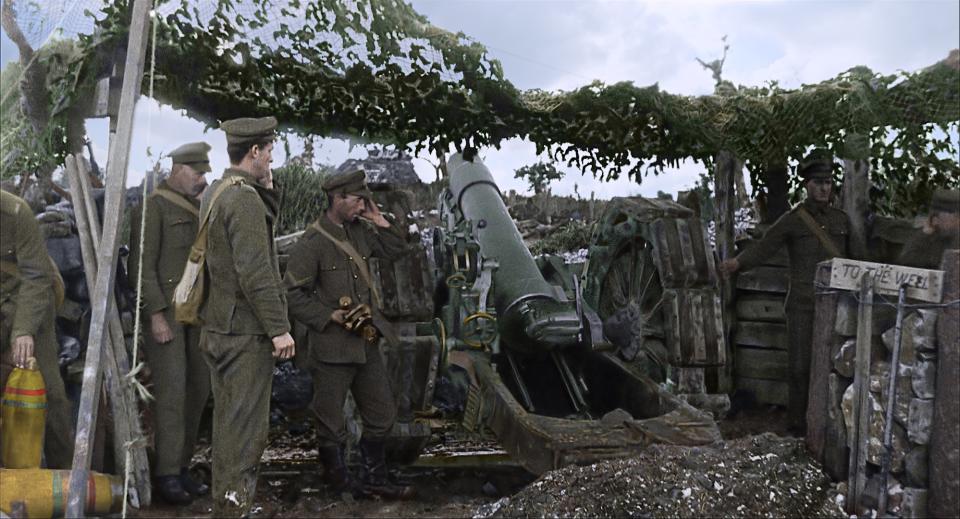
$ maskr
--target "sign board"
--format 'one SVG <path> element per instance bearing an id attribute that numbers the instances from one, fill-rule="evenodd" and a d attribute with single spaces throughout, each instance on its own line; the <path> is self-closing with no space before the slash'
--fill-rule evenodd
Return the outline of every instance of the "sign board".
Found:
<path id="1" fill-rule="evenodd" d="M 900 285 L 907 285 L 906 297 L 929 302 L 939 303 L 941 299 L 944 271 L 921 269 L 897 265 L 861 261 L 839 258 L 833 258 L 831 262 L 831 274 L 830 287 L 847 290 L 859 290 L 861 277 L 867 274 L 873 276 L 875 283 L 875 293 L 891 295 L 898 295 Z"/>

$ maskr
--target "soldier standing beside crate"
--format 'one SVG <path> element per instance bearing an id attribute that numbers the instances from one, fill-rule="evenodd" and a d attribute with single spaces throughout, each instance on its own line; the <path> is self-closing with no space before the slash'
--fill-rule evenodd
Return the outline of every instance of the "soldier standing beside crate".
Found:
<path id="1" fill-rule="evenodd" d="M 201 347 L 210 369 L 214 401 L 212 469 L 213 475 L 214 517 L 246 516 L 250 512 L 255 496 L 260 458 L 267 444 L 274 358 L 289 359 L 295 354 L 273 237 L 273 226 L 279 211 L 277 195 L 273 188 L 270 165 L 277 121 L 274 117 L 236 119 L 223 122 L 221 128 L 226 132 L 231 166 L 205 193 L 201 207 L 201 227 L 208 224 L 205 261 L 209 282 L 201 312 L 202 322 Z"/>
<path id="2" fill-rule="evenodd" d="M 805 182 L 806 200 L 778 219 L 760 240 L 733 258 L 726 260 L 719 265 L 720 272 L 725 276 L 757 266 L 783 246 L 787 247 L 790 263 L 790 284 L 785 306 L 789 339 L 788 352 L 789 374 L 789 399 L 788 410 L 792 431 L 805 435 L 805 425 L 811 356 L 815 298 L 814 279 L 817 263 L 836 257 L 848 257 L 850 224 L 846 213 L 830 205 L 833 191 L 833 159 L 826 150 L 814 150 L 802 161 L 798 172 Z"/>
<path id="3" fill-rule="evenodd" d="M 199 428 L 200 420 L 210 393 L 210 373 L 199 349 L 200 328 L 175 322 L 172 301 L 174 290 L 179 281 L 198 230 L 199 204 L 197 198 L 207 185 L 204 175 L 211 170 L 208 155 L 211 146 L 203 142 L 184 144 L 171 152 L 172 165 L 169 177 L 159 185 L 145 203 L 146 213 L 142 257 L 142 295 L 144 315 L 148 317 L 144 351 L 151 370 L 155 401 L 153 405 L 155 424 L 155 472 L 157 489 L 161 498 L 171 504 L 189 504 L 194 496 L 207 495 L 209 486 L 192 479 L 188 470 Z M 139 265 L 136 253 L 129 260 L 133 270 Z"/>
<path id="4" fill-rule="evenodd" d="M 309 352 L 313 365 L 311 369 L 315 386 L 312 407 L 317 420 L 320 439 L 319 451 L 327 482 L 338 492 L 349 492 L 357 496 L 367 493 L 397 499 L 412 497 L 414 488 L 390 481 L 385 461 L 384 440 L 396 420 L 396 403 L 390 390 L 388 376 L 378 346 L 382 336 L 395 342 L 390 326 L 382 316 L 377 306 L 378 294 L 370 279 L 368 261 L 370 257 L 394 257 L 405 250 L 403 231 L 390 223 L 372 200 L 363 169 L 330 176 L 323 185 L 329 204 L 324 214 L 308 228 L 291 252 L 284 281 L 288 291 L 291 315 L 308 327 Z M 364 468 L 361 488 L 345 466 L 344 447 L 347 439 L 343 408 L 348 390 L 352 392 L 362 417 L 363 431 L 360 447 Z"/>
<path id="5" fill-rule="evenodd" d="M 22 198 L 0 190 L 0 393 L 13 367 L 26 367 L 29 357 L 35 357 L 44 380 L 47 402 L 44 449 L 47 468 L 66 469 L 72 466 L 74 425 L 72 406 L 67 398 L 58 363 L 58 344 L 55 331 L 55 285 L 58 274 L 48 255 L 39 226 L 29 205 Z"/>

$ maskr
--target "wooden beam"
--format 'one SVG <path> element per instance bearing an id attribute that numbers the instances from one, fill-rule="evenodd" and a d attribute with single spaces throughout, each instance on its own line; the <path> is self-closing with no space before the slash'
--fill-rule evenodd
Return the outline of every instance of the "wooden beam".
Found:
<path id="1" fill-rule="evenodd" d="M 105 202 L 105 219 L 97 264 L 100 265 L 91 296 L 91 319 L 79 412 L 73 463 L 66 509 L 66 517 L 84 517 L 87 498 L 87 481 L 90 469 L 92 437 L 96 422 L 101 372 L 101 354 L 108 334 L 107 317 L 115 308 L 112 297 L 119 241 L 119 233 L 124 209 L 127 167 L 132 136 L 135 105 L 140 93 L 147 43 L 147 31 L 152 0 L 134 0 L 118 119 L 116 142 L 111 144 L 107 168 Z M 141 497 L 141 503 L 149 503 L 149 487 L 147 495 Z"/>
<path id="2" fill-rule="evenodd" d="M 831 415 L 838 407 L 837 389 L 841 395 L 845 387 L 838 388 L 839 380 L 836 374 L 832 375 L 834 357 L 844 339 L 835 332 L 839 294 L 831 291 L 822 291 L 816 294 L 815 316 L 811 348 L 811 362 L 808 405 L 806 412 L 807 429 L 806 442 L 807 447 L 814 459 L 821 463 L 825 470 L 835 481 L 847 478 L 849 452 L 844 441 L 840 441 L 845 435 L 842 423 L 832 419 Z M 817 283 L 824 285 L 829 283 L 831 267 L 831 262 L 822 262 L 818 265 L 815 279 Z"/>
<path id="3" fill-rule="evenodd" d="M 870 404 L 869 398 L 870 366 L 872 343 L 872 326 L 874 277 L 865 274 L 861 279 L 855 371 L 853 383 L 855 387 L 854 402 L 854 419 L 853 436 L 848 440 L 851 451 L 848 468 L 848 491 L 846 503 L 847 511 L 859 515 L 860 501 L 866 483 L 866 467 L 868 452 Z"/>
<path id="4" fill-rule="evenodd" d="M 94 286 L 98 270 L 97 264 L 95 243 L 99 236 L 99 225 L 96 214 L 89 212 L 96 207 L 89 203 L 92 199 L 89 188 L 80 179 L 82 174 L 78 173 L 77 161 L 74 155 L 68 155 L 65 160 L 65 171 L 69 183 L 78 233 L 80 238 L 81 252 L 84 267 L 85 279 L 88 287 Z M 108 380 L 117 378 L 117 375 L 108 363 L 105 367 L 105 375 Z M 118 395 L 110 390 L 111 406 L 119 403 Z M 122 460 L 123 450 L 116 447 L 115 441 L 114 455 L 118 460 Z M 113 408 L 115 416 L 118 409 Z M 108 384 L 108 389 L 114 385 Z"/>
<path id="5" fill-rule="evenodd" d="M 735 186 L 736 173 L 743 170 L 743 162 L 737 159 L 731 152 L 721 151 L 716 158 L 714 181 L 715 199 L 715 240 L 717 256 L 721 262 L 735 256 L 735 214 L 737 208 Z M 734 290 L 735 286 L 731 278 L 719 280 L 720 287 L 721 309 L 724 343 L 727 349 L 725 365 L 715 371 L 716 387 L 711 389 L 717 392 L 730 393 L 733 389 L 733 365 L 735 360 L 729 339 L 735 324 Z"/>
<path id="6" fill-rule="evenodd" d="M 864 259 L 872 259 L 865 257 L 867 250 L 867 234 L 866 230 L 867 220 L 870 210 L 870 199 L 869 195 L 870 183 L 869 141 L 866 136 L 855 134 L 847 135 L 845 146 L 845 156 L 843 160 L 843 180 L 841 191 L 842 209 L 847 213 L 850 223 L 850 252 L 853 258 Z"/>
<path id="7" fill-rule="evenodd" d="M 120 318 L 113 302 L 114 309 L 109 316 L 108 341 L 103 351 L 105 359 L 102 363 L 114 421 L 114 458 L 119 467 L 126 471 L 126 444 L 142 436 L 136 396 L 123 380 L 124 375 L 129 372 L 129 363 L 126 357 L 125 341 Z M 97 263 L 98 249 L 96 238 L 101 232 L 96 216 L 90 217 L 89 209 L 95 210 L 89 178 L 81 158 L 67 155 L 65 168 L 74 204 L 74 210 L 81 246 L 81 252 L 88 286 L 93 286 L 99 271 Z M 149 486 L 149 469 L 144 447 L 135 444 L 128 448 L 133 449 L 132 468 L 135 478 L 131 500 L 138 506 L 143 486 Z M 111 292 L 110 299 L 115 298 Z"/>
<path id="8" fill-rule="evenodd" d="M 933 517 L 947 517 L 960 515 L 960 468 L 955 461 L 960 458 L 960 413 L 957 403 L 960 399 L 960 386 L 956 383 L 960 375 L 960 308 L 955 302 L 938 310 L 937 325 L 937 353 L 936 394 L 929 452 L 929 514 Z M 943 302 L 950 303 L 960 299 L 960 251 L 953 249 L 943 253 L 940 268 L 945 272 Z"/>
<path id="9" fill-rule="evenodd" d="M 132 387 L 122 379 L 130 372 L 131 363 L 128 357 L 121 318 L 115 304 L 115 294 L 111 291 L 110 298 L 114 300 L 112 312 L 108 315 L 109 323 L 109 339 L 104 350 L 107 388 L 111 398 L 111 408 L 115 422 L 114 443 L 116 462 L 126 472 L 126 449 L 131 449 L 131 465 L 130 470 L 133 477 L 133 484 L 130 496 L 132 504 L 139 508 L 143 496 L 147 496 L 148 505 L 151 485 L 148 461 L 144 445 L 137 443 L 131 443 L 142 438 L 142 434 L 137 397 Z M 92 195 L 91 176 L 84 163 L 79 157 L 75 162 L 78 177 L 87 208 L 96 208 Z M 101 231 L 99 221 L 95 218 L 88 218 L 92 243 L 92 252 L 95 257 L 99 257 Z M 95 264 L 87 271 L 92 273 L 94 280 L 101 267 L 116 269 L 116 264 L 106 266 Z M 92 282 L 88 281 L 88 286 L 93 286 Z"/>

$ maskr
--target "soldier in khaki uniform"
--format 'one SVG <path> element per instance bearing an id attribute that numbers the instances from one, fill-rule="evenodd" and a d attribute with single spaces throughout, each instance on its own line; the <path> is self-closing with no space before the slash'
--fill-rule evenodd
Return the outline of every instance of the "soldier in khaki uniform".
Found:
<path id="1" fill-rule="evenodd" d="M 923 230 L 912 237 L 905 245 L 898 259 L 899 264 L 928 269 L 939 269 L 944 251 L 948 249 L 955 249 L 960 248 L 960 190 L 952 190 L 940 189 L 933 194 L 927 222 Z"/>
<path id="2" fill-rule="evenodd" d="M 33 212 L 25 201 L 5 191 L 0 191 L 0 392 L 5 385 L 10 373 L 14 367 L 26 367 L 28 358 L 35 357 L 44 380 L 47 402 L 46 429 L 44 447 L 47 468 L 66 469 L 71 467 L 74 442 L 74 413 L 66 395 L 58 364 L 58 345 L 54 325 L 55 315 L 54 286 L 56 274 L 54 265 L 50 259 Z"/>
<path id="3" fill-rule="evenodd" d="M 223 122 L 221 127 L 226 133 L 231 167 L 205 192 L 201 206 L 201 217 L 209 214 L 206 265 L 209 283 L 201 313 L 202 321 L 201 348 L 210 368 L 215 406 L 213 424 L 213 477 L 214 517 L 248 515 L 254 500 L 260 458 L 267 444 L 274 358 L 287 359 L 294 355 L 294 342 L 290 334 L 285 294 L 282 287 L 273 237 L 273 227 L 279 210 L 270 167 L 277 120 L 273 117 L 236 119 Z M 223 182 L 229 183 L 215 201 L 211 198 Z"/>
<path id="4" fill-rule="evenodd" d="M 184 144 L 171 152 L 172 165 L 169 177 L 159 185 L 145 203 L 146 213 L 142 258 L 143 265 L 142 286 L 143 311 L 147 318 L 144 351 L 152 373 L 154 402 L 156 464 L 154 469 L 159 494 L 163 500 L 171 504 L 189 504 L 194 496 L 207 495 L 210 487 L 193 479 L 188 470 L 199 428 L 200 420 L 210 393 L 210 373 L 199 349 L 200 327 L 181 325 L 175 321 L 172 302 L 173 293 L 182 273 L 198 230 L 199 202 L 197 198 L 206 186 L 205 173 L 211 171 L 208 155 L 211 146 L 203 142 Z M 136 251 L 130 260 L 133 273 L 139 265 Z"/>
<path id="5" fill-rule="evenodd" d="M 396 341 L 391 328 L 377 308 L 377 294 L 369 279 L 368 262 L 369 257 L 393 257 L 405 251 L 404 231 L 387 221 L 372 199 L 363 169 L 334 175 L 323 183 L 330 204 L 324 214 L 306 230 L 291 252 L 284 280 L 293 317 L 307 326 L 314 391 L 312 407 L 317 419 L 320 442 L 319 450 L 328 483 L 339 492 L 350 492 L 356 495 L 371 493 L 391 498 L 411 497 L 414 488 L 389 481 L 386 469 L 383 438 L 388 434 L 396 419 L 396 403 L 390 390 L 388 377 L 378 346 L 381 334 L 389 341 Z M 347 391 L 352 392 L 362 416 L 363 432 L 360 447 L 364 462 L 363 489 L 359 486 L 344 464 L 344 446 L 347 439 L 343 411 Z M 361 323 L 355 318 L 359 314 L 366 315 L 367 323 Z"/>
<path id="6" fill-rule="evenodd" d="M 833 188 L 832 172 L 833 164 L 832 157 L 824 150 L 815 150 L 803 160 L 798 172 L 805 181 L 806 200 L 778 219 L 760 240 L 736 256 L 721 263 L 719 269 L 724 276 L 757 266 L 783 246 L 787 246 L 790 262 L 790 283 L 786 304 L 787 326 L 789 338 L 788 360 L 790 373 L 788 410 L 792 429 L 799 434 L 804 434 L 810 369 L 815 296 L 814 279 L 817 263 L 836 257 L 848 257 L 850 224 L 846 213 L 830 205 Z"/>

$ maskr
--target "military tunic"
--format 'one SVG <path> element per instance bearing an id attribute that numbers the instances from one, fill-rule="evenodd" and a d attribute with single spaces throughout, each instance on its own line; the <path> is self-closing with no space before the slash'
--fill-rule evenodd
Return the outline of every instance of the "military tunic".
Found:
<path id="1" fill-rule="evenodd" d="M 266 446 L 269 426 L 269 406 L 273 374 L 272 338 L 289 332 L 285 294 L 282 288 L 273 238 L 273 226 L 279 209 L 275 192 L 259 185 L 250 174 L 235 168 L 227 168 L 222 179 L 213 183 L 205 193 L 200 215 L 209 211 L 206 269 L 209 281 L 206 299 L 201 309 L 202 326 L 201 347 L 211 371 L 214 401 L 213 440 L 213 492 L 216 516 L 248 513 L 254 499 L 260 458 Z M 227 188 L 211 206 L 210 199 L 220 182 L 240 180 Z"/>
<path id="2" fill-rule="evenodd" d="M 156 477 L 178 475 L 181 467 L 189 467 L 199 429 L 201 417 L 210 394 L 210 372 L 199 348 L 200 327 L 182 325 L 175 320 L 172 302 L 173 293 L 181 277 L 198 229 L 199 202 L 174 191 L 163 181 L 147 200 L 142 256 L 135 250 L 130 259 L 131 271 L 135 274 L 141 256 L 143 261 L 142 294 L 145 326 L 144 349 L 151 372 L 153 384 L 155 429 Z M 173 340 L 159 345 L 154 339 L 150 327 L 150 316 L 161 311 L 173 334 Z M 136 236 L 133 242 L 136 247 L 140 242 Z"/>
<path id="3" fill-rule="evenodd" d="M 919 268 L 930 269 L 940 269 L 943 254 L 946 250 L 960 248 L 960 236 L 956 235 L 950 236 L 944 236 L 936 234 L 927 234 L 918 231 L 905 244 L 897 260 L 898 264 Z"/>
<path id="4" fill-rule="evenodd" d="M 817 264 L 833 257 L 817 236 L 804 221 L 798 212 L 801 207 L 805 208 L 830 238 L 843 257 L 847 257 L 849 248 L 849 221 L 846 213 L 829 205 L 816 203 L 808 199 L 775 222 L 761 240 L 736 256 L 742 271 L 760 264 L 783 246 L 787 247 L 790 261 L 789 290 L 786 301 L 787 328 L 790 342 L 788 351 L 790 376 L 789 383 L 789 412 L 794 425 L 802 426 L 805 421 L 809 383 L 815 296 L 814 280 Z"/>
<path id="5" fill-rule="evenodd" d="M 376 307 L 372 292 L 352 258 L 311 226 L 304 234 L 291 251 L 284 282 L 290 303 L 290 315 L 308 327 L 309 354 L 315 386 L 312 408 L 318 421 L 318 432 L 322 442 L 341 445 L 346 439 L 343 411 L 347 390 L 352 391 L 362 416 L 365 438 L 376 438 L 387 435 L 396 418 L 396 406 L 382 358 L 377 347 L 331 320 L 331 315 L 338 307 L 341 296 L 349 296 L 353 304 L 366 303 L 373 309 L 374 323 L 386 337 L 392 336 L 388 323 Z M 317 222 L 334 238 L 349 242 L 361 256 L 361 261 L 367 262 L 370 257 L 395 257 L 403 253 L 406 247 L 402 231 L 394 225 L 388 229 L 376 229 L 366 222 L 351 222 L 339 227 L 323 215 Z"/>
<path id="6" fill-rule="evenodd" d="M 0 388 L 5 387 L 6 381 L 13 368 L 12 345 L 17 336 L 31 336 L 34 341 L 34 356 L 44 380 L 47 399 L 46 429 L 44 446 L 48 468 L 67 469 L 72 465 L 74 418 L 73 408 L 67 398 L 58 363 L 59 347 L 55 333 L 54 276 L 53 267 L 32 210 L 25 201 L 9 193 L 0 191 L 0 295 Z"/>

